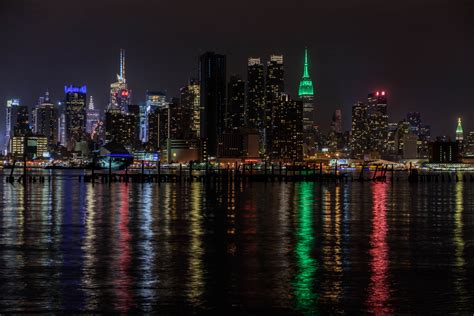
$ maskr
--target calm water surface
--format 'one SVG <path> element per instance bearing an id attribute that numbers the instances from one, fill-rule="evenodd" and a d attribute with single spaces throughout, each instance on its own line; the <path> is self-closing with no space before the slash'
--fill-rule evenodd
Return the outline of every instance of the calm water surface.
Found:
<path id="1" fill-rule="evenodd" d="M 268 311 L 278 314 L 327 314 L 331 313 L 420 314 L 432 313 L 473 314 L 474 307 L 474 183 L 465 182 L 437 183 L 349 183 L 340 185 L 311 183 L 255 183 L 218 187 L 199 183 L 183 184 L 84 184 L 68 176 L 44 183 L 35 183 L 27 186 L 0 184 L 0 307 L 0 312 L 159 312 L 164 314 L 226 312 L 238 314 L 261 314 Z"/>

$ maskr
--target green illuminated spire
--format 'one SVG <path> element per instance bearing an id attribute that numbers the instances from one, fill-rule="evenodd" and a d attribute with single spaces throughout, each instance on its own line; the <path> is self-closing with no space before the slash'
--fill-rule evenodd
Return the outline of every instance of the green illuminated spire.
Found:
<path id="1" fill-rule="evenodd" d="M 300 81 L 298 94 L 300 97 L 303 96 L 313 96 L 314 94 L 313 84 L 311 79 L 309 75 L 308 66 L 308 59 L 307 48 L 305 48 L 304 66 L 303 75 L 302 79 Z"/>
<path id="2" fill-rule="evenodd" d="M 456 140 L 461 141 L 463 140 L 463 130 L 462 125 L 461 118 L 458 118 L 458 124 L 456 130 Z"/>

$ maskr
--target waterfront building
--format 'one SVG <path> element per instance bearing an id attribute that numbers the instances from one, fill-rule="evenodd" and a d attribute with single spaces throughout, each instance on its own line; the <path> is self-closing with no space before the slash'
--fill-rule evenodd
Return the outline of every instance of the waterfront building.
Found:
<path id="1" fill-rule="evenodd" d="M 226 56 L 210 52 L 206 52 L 200 56 L 199 72 L 200 88 L 200 104 L 201 108 L 200 117 L 200 135 L 207 143 L 207 154 L 211 157 L 216 157 L 217 153 L 218 137 L 224 132 L 225 126 L 226 104 Z"/>
<path id="2" fill-rule="evenodd" d="M 436 141 L 431 143 L 431 148 L 430 163 L 456 163 L 460 162 L 460 158 L 458 144 L 457 142 L 447 141 Z"/>
<path id="3" fill-rule="evenodd" d="M 84 139 L 86 126 L 86 94 L 87 90 L 86 86 L 82 86 L 82 87 L 70 85 L 71 86 L 65 86 L 64 89 L 66 95 L 64 104 L 65 108 L 65 124 L 66 144 L 68 149 L 71 150 L 75 147 L 75 143 Z"/>
<path id="4" fill-rule="evenodd" d="M 144 107 L 140 107 L 139 123 L 140 127 L 140 138 L 142 142 L 148 142 L 148 129 L 149 131 L 148 122 L 148 118 L 149 114 L 154 112 L 167 106 L 166 93 L 162 91 L 147 91 L 145 95 L 145 103 Z"/>
<path id="5" fill-rule="evenodd" d="M 259 159 L 259 134 L 256 128 L 239 128 L 222 134 L 219 139 L 219 152 L 218 154 L 220 161 L 232 159 L 245 161 L 246 160 L 255 160 Z"/>
<path id="6" fill-rule="evenodd" d="M 27 159 L 40 159 L 45 158 L 49 156 L 48 145 L 48 141 L 47 137 L 43 136 L 33 135 L 23 135 L 21 136 L 13 136 L 9 144 L 9 153 L 17 159 L 21 159 L 25 158 L 25 153 Z"/>

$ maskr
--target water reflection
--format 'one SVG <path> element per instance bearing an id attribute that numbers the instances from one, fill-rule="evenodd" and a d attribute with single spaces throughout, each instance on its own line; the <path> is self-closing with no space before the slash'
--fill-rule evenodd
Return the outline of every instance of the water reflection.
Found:
<path id="1" fill-rule="evenodd" d="M 296 304 L 296 309 L 306 313 L 310 313 L 314 312 L 315 303 L 318 297 L 314 291 L 315 281 L 315 275 L 317 268 L 317 263 L 312 255 L 315 237 L 313 227 L 313 211 L 312 204 L 314 200 L 314 183 L 301 183 L 297 185 L 298 194 L 297 198 L 298 206 L 297 214 L 298 222 L 296 230 L 296 236 L 295 253 L 297 264 L 297 269 L 295 277 L 293 281 L 294 293 Z"/>
<path id="2" fill-rule="evenodd" d="M 389 248 L 387 242 L 387 238 L 388 230 L 386 216 L 387 194 L 388 184 L 378 183 L 373 185 L 373 209 L 372 232 L 370 238 L 370 244 L 371 248 L 369 252 L 371 257 L 370 267 L 371 271 L 370 282 L 368 292 L 368 296 L 367 305 L 369 312 L 379 315 L 386 315 L 394 313 L 390 304 L 389 265 Z"/>
<path id="3" fill-rule="evenodd" d="M 144 313 L 187 314 L 191 313 L 278 314 L 353 314 L 362 313 L 385 314 L 412 313 L 473 314 L 474 285 L 473 212 L 474 197 L 470 182 L 418 184 L 349 183 L 340 185 L 307 183 L 245 183 L 224 185 L 213 183 L 112 184 L 95 186 L 79 183 L 71 177 L 61 177 L 45 183 L 22 186 L 1 183 L 0 220 L 0 312 L 33 313 Z"/>

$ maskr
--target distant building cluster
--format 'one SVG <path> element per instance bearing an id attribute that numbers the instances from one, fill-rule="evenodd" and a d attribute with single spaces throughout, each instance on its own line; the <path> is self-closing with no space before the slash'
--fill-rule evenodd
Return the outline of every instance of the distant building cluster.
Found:
<path id="1" fill-rule="evenodd" d="M 246 78 L 236 74 L 227 75 L 227 56 L 208 51 L 199 57 L 199 70 L 196 78 L 192 78 L 180 89 L 178 97 L 169 97 L 165 92 L 158 90 L 147 91 L 142 102 L 134 103 L 127 79 L 125 50 L 120 49 L 119 73 L 110 87 L 110 97 L 104 111 L 97 109 L 92 96 L 87 97 L 87 86 L 68 85 L 64 86 L 64 96 L 60 102 L 52 102 L 48 91 L 31 110 L 18 99 L 8 100 L 6 106 L 6 140 L 5 153 L 12 159 L 90 158 L 93 152 L 106 144 L 119 144 L 138 157 L 154 157 L 167 162 L 208 161 L 270 161 L 293 162 L 313 161 L 330 158 L 381 159 L 396 161 L 407 159 L 424 159 L 436 162 L 457 162 L 463 157 L 474 157 L 474 132 L 465 137 L 460 118 L 456 131 L 456 139 L 452 142 L 446 137 L 432 139 L 429 125 L 424 124 L 419 112 L 409 112 L 404 120 L 396 123 L 390 121 L 388 113 L 388 93 L 382 90 L 369 93 L 366 100 L 355 103 L 352 108 L 351 131 L 343 131 L 341 108 L 334 110 L 328 132 L 323 132 L 316 123 L 315 91 L 309 69 L 308 50 L 304 51 L 303 71 L 296 98 L 286 93 L 285 85 L 284 56 L 273 54 L 265 64 L 260 57 L 248 57 Z"/>

